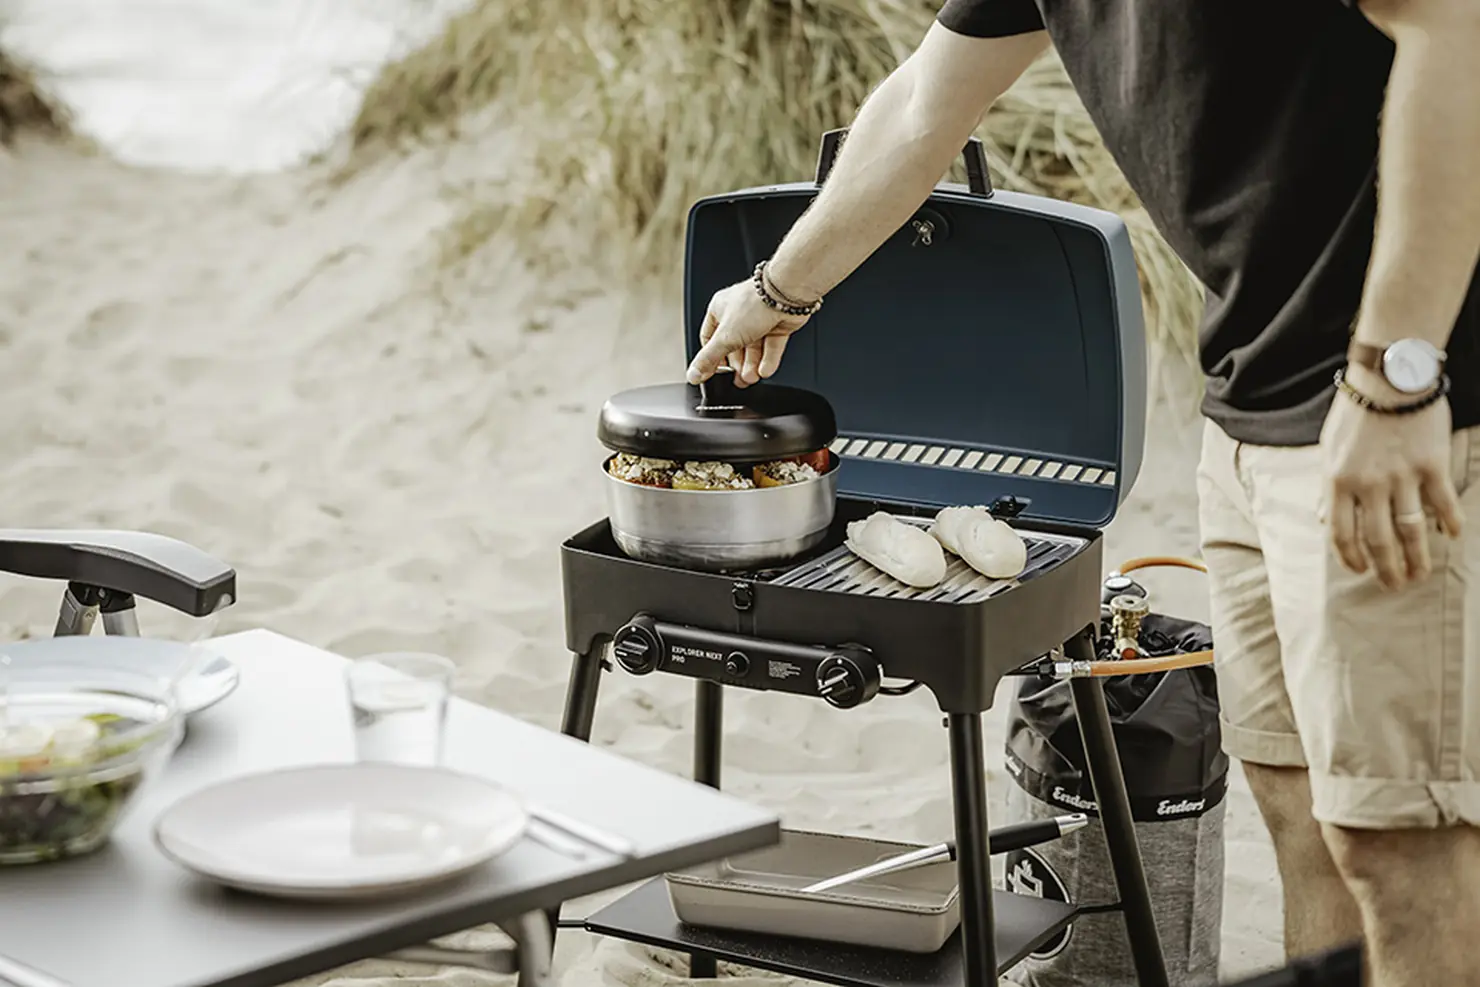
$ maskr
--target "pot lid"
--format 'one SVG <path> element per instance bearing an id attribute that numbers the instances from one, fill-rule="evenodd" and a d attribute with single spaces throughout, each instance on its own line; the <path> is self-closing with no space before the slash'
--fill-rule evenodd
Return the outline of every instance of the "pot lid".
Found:
<path id="1" fill-rule="evenodd" d="M 613 451 L 677 461 L 766 461 L 810 453 L 827 447 L 838 435 L 832 406 L 821 395 L 805 389 L 764 382 L 742 388 L 735 386 L 732 372 L 725 369 L 700 386 L 684 383 L 652 385 L 622 392 L 608 399 L 601 410 L 597 438 Z"/>

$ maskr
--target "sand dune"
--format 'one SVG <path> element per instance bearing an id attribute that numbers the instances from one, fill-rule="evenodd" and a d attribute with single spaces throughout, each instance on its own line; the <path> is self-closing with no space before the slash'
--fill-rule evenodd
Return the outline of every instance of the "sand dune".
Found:
<path id="1" fill-rule="evenodd" d="M 144 172 L 38 144 L 0 160 L 0 237 L 10 262 L 0 267 L 0 496 L 6 525 L 112 526 L 158 530 L 203 545 L 239 566 L 242 597 L 217 630 L 263 625 L 349 655 L 402 647 L 444 652 L 459 662 L 461 694 L 550 727 L 557 725 L 565 680 L 557 544 L 602 513 L 593 418 L 608 393 L 641 382 L 676 378 L 682 367 L 678 310 L 668 285 L 642 292 L 603 283 L 576 265 L 531 268 L 509 247 L 493 242 L 458 276 L 430 276 L 437 232 L 455 218 L 448 192 L 507 152 L 497 137 L 383 163 L 337 190 L 317 171 L 240 180 Z M 884 699 L 845 714 L 787 697 L 736 694 L 728 701 L 727 789 L 782 811 L 787 824 L 933 841 L 950 833 L 945 736 L 926 696 Z M 1192 479 L 1197 430 L 1183 414 L 1159 411 L 1143 479 L 1108 534 L 1108 557 L 1196 550 Z M 1271 853 L 1242 780 L 1231 794 L 1226 966 L 1234 973 L 1278 962 L 1279 905 Z M 681 682 L 611 676 L 598 710 L 595 741 L 668 771 L 688 770 L 689 687 Z M 682 976 L 682 964 L 639 947 L 565 933 L 558 957 L 572 987 L 656 987 Z M 0 637 L 50 632 L 58 587 L 0 579 Z M 314 979 L 314 983 L 483 985 L 499 978 L 368 963 Z M 1157 578 L 1158 602 L 1168 612 L 1204 616 L 1203 586 L 1191 574 Z M 145 630 L 170 636 L 192 633 L 176 616 L 145 608 Z M 988 751 L 1001 750 L 1001 708 L 991 716 Z M 999 803 L 1005 778 L 994 758 L 992 784 Z"/>

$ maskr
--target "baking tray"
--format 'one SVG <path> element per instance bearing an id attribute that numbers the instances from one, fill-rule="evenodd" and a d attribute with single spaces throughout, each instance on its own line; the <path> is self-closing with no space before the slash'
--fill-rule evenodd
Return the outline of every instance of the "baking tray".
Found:
<path id="1" fill-rule="evenodd" d="M 957 879 L 955 863 L 945 862 L 847 885 L 828 892 L 807 894 L 800 890 L 817 881 L 917 849 L 919 845 L 785 829 L 778 845 L 664 876 L 677 919 L 688 925 L 866 946 L 913 953 L 937 952 L 959 925 Z"/>

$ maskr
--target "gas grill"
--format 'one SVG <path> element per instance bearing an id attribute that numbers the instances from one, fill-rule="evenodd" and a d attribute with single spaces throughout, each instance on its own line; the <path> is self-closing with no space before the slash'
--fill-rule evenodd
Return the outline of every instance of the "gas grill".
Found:
<path id="1" fill-rule="evenodd" d="M 676 918 L 660 878 L 587 919 L 594 932 L 690 952 L 694 977 L 714 976 L 716 958 L 844 985 L 995 984 L 996 977 L 1067 926 L 1084 907 L 992 891 L 987 846 L 987 800 L 981 722 L 1002 677 L 1037 668 L 1046 654 L 1093 661 L 1103 572 L 1101 535 L 1139 470 L 1145 398 L 1143 330 L 1134 257 L 1122 222 L 1100 210 L 989 189 L 979 142 L 965 148 L 970 187 L 941 185 L 909 222 L 842 285 L 792 343 L 776 381 L 823 393 L 837 412 L 838 495 L 832 526 L 807 554 L 759 572 L 701 571 L 627 557 L 604 519 L 569 539 L 562 548 L 567 641 L 574 658 L 562 727 L 567 734 L 589 740 L 602 671 L 676 674 L 696 679 L 695 780 L 719 788 L 723 692 L 743 688 L 809 695 L 844 709 L 924 687 L 933 694 L 947 724 L 958 857 L 960 928 L 940 953 L 917 955 L 684 926 Z M 1028 565 L 1013 579 L 989 579 L 953 557 L 944 581 L 928 589 L 906 587 L 858 558 L 845 544 L 847 524 L 884 510 L 909 523 L 927 525 L 941 506 L 986 504 L 1024 536 Z M 699 201 L 689 216 L 685 287 L 688 352 L 693 355 L 709 297 L 766 258 L 815 195 L 841 135 L 824 137 L 818 181 L 747 190 Z M 1140 981 L 1146 987 L 1168 985 L 1103 693 L 1096 678 L 1071 683 L 1114 872 Z"/>

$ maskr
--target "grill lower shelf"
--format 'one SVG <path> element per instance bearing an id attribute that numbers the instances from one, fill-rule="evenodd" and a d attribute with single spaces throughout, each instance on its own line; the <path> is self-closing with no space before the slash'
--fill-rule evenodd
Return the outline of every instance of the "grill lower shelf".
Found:
<path id="1" fill-rule="evenodd" d="M 660 876 L 589 917 L 584 926 L 593 933 L 682 952 L 707 954 L 722 960 L 844 987 L 954 987 L 963 983 L 958 930 L 936 954 L 913 954 L 804 940 L 736 933 L 682 925 L 672 910 L 665 881 Z M 1072 905 L 1003 892 L 994 893 L 994 915 L 999 974 L 1004 973 L 1069 924 L 1077 913 Z"/>

